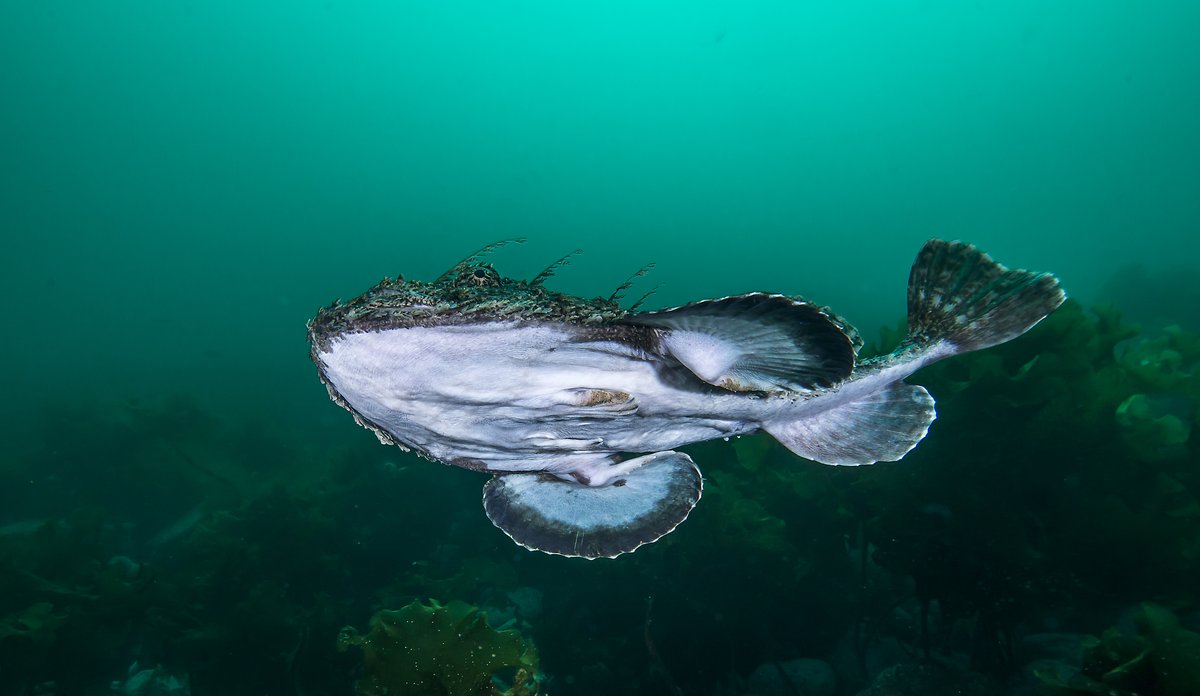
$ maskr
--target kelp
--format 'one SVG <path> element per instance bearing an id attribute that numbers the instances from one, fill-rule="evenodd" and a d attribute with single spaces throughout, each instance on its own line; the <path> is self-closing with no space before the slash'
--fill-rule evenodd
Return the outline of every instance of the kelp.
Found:
<path id="1" fill-rule="evenodd" d="M 40 648 L 47 648 L 54 643 L 56 630 L 66 622 L 67 615 L 56 613 L 54 605 L 49 602 L 38 602 L 21 611 L 14 613 L 0 619 L 0 643 L 8 639 L 27 639 Z"/>
<path id="2" fill-rule="evenodd" d="M 415 696 L 532 696 L 537 693 L 538 654 L 533 644 L 514 630 L 497 630 L 490 627 L 485 614 L 476 607 L 454 599 L 444 605 L 432 599 L 427 605 L 417 600 L 398 610 L 381 610 L 371 618 L 369 633 L 361 634 L 352 627 L 344 628 L 338 638 L 338 650 L 362 649 L 365 673 L 355 686 L 358 696 L 388 696 L 396 694 Z M 502 688 L 494 680 L 497 674 L 507 670 L 513 672 L 511 685 Z"/>
<path id="3" fill-rule="evenodd" d="M 76 408 L 47 414 L 44 443 L 3 471 L 1 498 L 12 510 L 0 530 L 0 666 L 16 695 L 52 679 L 61 693 L 82 693 L 126 676 L 130 664 L 162 665 L 201 693 L 344 693 L 365 666 L 366 642 L 337 653 L 334 638 L 348 619 L 432 595 L 505 611 L 507 593 L 523 586 L 544 590 L 546 608 L 534 621 L 516 624 L 536 639 L 551 679 L 541 689 L 581 694 L 662 692 L 664 672 L 686 693 L 723 693 L 764 662 L 812 655 L 832 662 L 849 694 L 904 656 L 942 658 L 999 681 L 1024 673 L 1023 633 L 1050 630 L 1089 631 L 1120 607 L 1149 598 L 1197 605 L 1194 578 L 1200 576 L 1200 473 L 1197 462 L 1200 338 L 1176 327 L 1145 335 L 1110 308 L 1087 309 L 1070 301 L 1027 335 L 1004 346 L 942 362 L 913 376 L 937 397 L 939 417 L 926 440 L 901 461 L 866 467 L 828 467 L 801 460 L 764 434 L 688 447 L 705 474 L 705 501 L 678 532 L 618 562 L 583 563 L 522 552 L 478 515 L 479 475 L 425 464 L 350 431 L 287 433 L 257 421 L 227 422 L 182 398 L 148 401 L 113 410 Z M 1154 648 L 1141 658 L 1121 640 L 1153 646 L 1152 631 L 1124 628 L 1094 658 L 1109 666 L 1083 675 L 1096 681 L 1113 668 L 1154 673 Z M 643 631 L 650 595 L 654 597 L 653 658 Z M 425 602 L 420 616 L 439 611 Z"/>
<path id="4" fill-rule="evenodd" d="M 912 654 L 966 654 L 974 669 L 1003 677 L 1020 666 L 1017 639 L 1028 621 L 1069 618 L 1084 607 L 1120 596 L 1131 602 L 1146 596 L 1195 596 L 1189 579 L 1200 573 L 1200 541 L 1196 444 L 1189 432 L 1195 410 L 1200 352 L 1196 337 L 1174 328 L 1154 337 L 1143 336 L 1108 306 L 1088 312 L 1071 300 L 1022 339 L 987 351 L 958 357 L 919 372 L 910 381 L 927 386 L 938 401 L 939 416 L 926 440 L 902 462 L 849 473 L 848 509 L 863 523 L 866 578 L 861 585 L 877 596 L 865 596 L 863 624 L 873 626 L 869 635 L 886 636 L 890 629 L 873 614 L 892 601 L 910 610 L 918 625 L 907 637 L 892 631 Z M 870 581 L 873 572 L 911 580 L 911 596 L 904 596 L 903 584 Z M 1129 597 L 1130 587 L 1145 594 Z"/>
<path id="5" fill-rule="evenodd" d="M 1191 696 L 1200 692 L 1200 634 L 1181 627 L 1177 616 L 1167 608 L 1153 603 L 1142 603 L 1135 618 L 1136 633 L 1129 634 L 1116 627 L 1109 628 L 1100 637 L 1088 637 L 1081 646 L 1083 653 L 1082 669 L 1077 672 L 1044 668 L 1033 671 L 1040 683 L 1038 692 L 1044 696 L 1136 696 L 1140 694 L 1160 694 L 1164 696 Z"/>

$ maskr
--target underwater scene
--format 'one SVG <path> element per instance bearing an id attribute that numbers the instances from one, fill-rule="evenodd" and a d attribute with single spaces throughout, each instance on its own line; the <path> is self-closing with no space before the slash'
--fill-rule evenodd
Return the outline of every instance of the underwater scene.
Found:
<path id="1" fill-rule="evenodd" d="M 5 298 L 0 473 L 0 696 L 591 696 L 1109 696 L 1200 696 L 1200 82 L 1200 4 L 1185 1 L 643 2 L 12 0 L 0 4 L 0 290 Z"/>

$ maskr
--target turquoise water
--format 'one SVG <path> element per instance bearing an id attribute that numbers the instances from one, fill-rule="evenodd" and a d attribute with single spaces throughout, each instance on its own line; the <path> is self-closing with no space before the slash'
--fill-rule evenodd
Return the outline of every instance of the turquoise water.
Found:
<path id="1" fill-rule="evenodd" d="M 808 657 L 832 666 L 840 694 L 856 694 L 896 663 L 927 657 L 947 670 L 940 683 L 980 678 L 1002 693 L 1032 693 L 1030 635 L 1091 633 L 1169 623 L 1149 601 L 1198 631 L 1195 590 L 1172 579 L 1197 566 L 1196 349 L 1200 204 L 1200 6 L 1190 2 L 401 3 L 17 2 L 0 5 L 0 286 L 5 306 L 5 457 L 0 464 L 0 693 L 103 693 L 135 660 L 189 676 L 191 693 L 353 693 L 359 655 L 334 651 L 339 628 L 416 599 L 461 600 L 490 610 L 494 625 L 531 595 L 542 601 L 513 624 L 540 646 L 545 693 L 769 693 L 750 677 L 760 665 Z M 489 258 L 506 276 L 527 277 L 576 247 L 584 251 L 549 283 L 560 292 L 603 297 L 645 263 L 657 264 L 630 292 L 653 308 L 754 290 L 803 295 L 837 310 L 873 342 L 903 319 L 907 270 L 919 246 L 932 236 L 971 241 L 1008 265 L 1055 272 L 1074 301 L 1034 336 L 916 377 L 938 397 L 940 418 L 927 441 L 902 463 L 848 472 L 799 461 L 765 438 L 695 448 L 709 484 L 696 516 L 665 541 L 622 559 L 592 563 L 533 555 L 510 544 L 479 511 L 480 474 L 437 466 L 379 444 L 327 399 L 308 357 L 304 323 L 334 298 L 351 298 L 386 275 L 430 280 L 476 248 L 501 238 L 528 237 Z M 1141 693 L 1198 693 L 1142 672 L 1114 685 Z M 1002 578 L 1047 578 L 1047 586 L 1015 591 Z M 999 630 L 1011 646 L 978 648 Z"/>

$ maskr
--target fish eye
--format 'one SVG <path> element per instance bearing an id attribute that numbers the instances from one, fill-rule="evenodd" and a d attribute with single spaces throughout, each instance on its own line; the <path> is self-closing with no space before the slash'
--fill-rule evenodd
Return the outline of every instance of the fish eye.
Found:
<path id="1" fill-rule="evenodd" d="M 454 284 L 460 286 L 469 285 L 480 286 L 495 286 L 500 284 L 500 278 L 498 273 L 488 265 L 480 265 L 465 271 L 460 274 Z"/>

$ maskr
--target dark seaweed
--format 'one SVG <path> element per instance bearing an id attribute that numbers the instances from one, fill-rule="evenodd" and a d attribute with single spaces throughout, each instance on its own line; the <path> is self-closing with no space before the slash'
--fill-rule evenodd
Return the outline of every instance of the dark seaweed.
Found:
<path id="1" fill-rule="evenodd" d="M 280 423 L 227 420 L 180 398 L 110 407 L 81 404 L 45 413 L 33 447 L 0 469 L 0 694 L 169 693 L 110 686 L 127 680 L 132 663 L 188 683 L 193 694 L 351 694 L 364 675 L 361 654 L 337 651 L 338 636 L 347 625 L 365 627 L 374 613 L 432 599 L 480 606 L 492 626 L 515 629 L 537 646 L 546 694 L 761 694 L 763 673 L 799 693 L 784 664 L 799 656 L 824 660 L 837 674 L 836 694 L 1035 693 L 1200 693 L 1193 655 L 1170 646 L 1195 645 L 1200 557 L 1200 479 L 1196 441 L 1200 337 L 1177 328 L 1145 336 L 1106 307 L 1088 311 L 1070 302 L 1026 336 L 1001 347 L 943 362 L 912 377 L 937 397 L 939 417 L 926 440 L 901 462 L 854 468 L 825 467 L 797 459 L 764 435 L 688 448 L 706 475 L 704 497 L 687 523 L 661 541 L 617 560 L 582 561 L 525 552 L 488 523 L 480 508 L 481 474 L 430 463 L 383 445 L 348 422 L 293 431 Z M 875 351 L 889 349 L 899 333 L 883 336 Z M 1065 648 L 1049 654 L 1047 634 Z"/>

